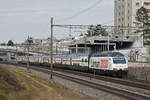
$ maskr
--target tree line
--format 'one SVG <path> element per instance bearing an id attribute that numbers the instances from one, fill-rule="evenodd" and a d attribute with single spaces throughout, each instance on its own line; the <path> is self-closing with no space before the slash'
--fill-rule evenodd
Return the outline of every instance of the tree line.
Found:
<path id="1" fill-rule="evenodd" d="M 143 27 L 143 29 L 137 30 L 137 33 L 143 33 L 140 35 L 144 37 L 143 38 L 144 45 L 150 45 L 150 14 L 145 7 L 142 6 L 141 8 L 137 10 L 136 15 L 136 22 L 137 20 L 136 24 L 141 27 Z"/>
<path id="2" fill-rule="evenodd" d="M 1 43 L 0 45 L 3 46 L 15 46 L 14 42 L 11 40 L 10 40 L 6 43 Z"/>

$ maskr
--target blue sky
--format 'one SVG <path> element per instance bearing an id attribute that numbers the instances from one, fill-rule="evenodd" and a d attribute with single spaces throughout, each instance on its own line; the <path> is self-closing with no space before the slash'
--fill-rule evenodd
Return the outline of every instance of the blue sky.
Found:
<path id="1" fill-rule="evenodd" d="M 45 38 L 49 36 L 50 28 L 50 18 L 54 16 L 54 22 L 57 24 L 102 24 L 113 25 L 114 2 L 113 0 L 0 0 L 0 43 L 5 42 L 6 42 L 11 39 L 15 42 L 23 42 L 23 41 L 28 35 L 33 37 L 40 38 Z M 55 28 L 54 34 L 55 36 L 60 38 L 67 35 L 68 30 L 65 30 L 61 28 Z"/>

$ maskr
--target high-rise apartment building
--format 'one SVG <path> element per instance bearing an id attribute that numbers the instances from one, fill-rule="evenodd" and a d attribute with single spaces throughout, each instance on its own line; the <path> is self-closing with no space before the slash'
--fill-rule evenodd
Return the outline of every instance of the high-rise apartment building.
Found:
<path id="1" fill-rule="evenodd" d="M 114 0 L 115 2 L 114 17 L 114 25 L 117 26 L 136 26 L 136 18 L 135 20 L 137 10 L 143 6 L 147 9 L 148 12 L 150 12 L 150 0 Z M 133 31 L 129 30 L 120 30 L 122 31 L 118 31 L 118 33 L 122 33 L 126 34 L 131 33 L 131 35 Z"/>

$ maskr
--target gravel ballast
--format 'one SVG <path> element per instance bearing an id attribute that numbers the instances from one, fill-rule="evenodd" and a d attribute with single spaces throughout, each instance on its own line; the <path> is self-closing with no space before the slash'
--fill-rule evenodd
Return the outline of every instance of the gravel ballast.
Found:
<path id="1" fill-rule="evenodd" d="M 73 90 L 74 90 L 89 96 L 95 99 L 96 100 L 127 100 L 122 97 L 119 97 L 115 95 L 102 91 L 88 87 L 89 86 L 86 86 L 73 82 L 57 77 L 58 76 L 53 76 L 53 79 L 52 80 L 50 79 L 50 75 L 45 73 L 33 70 L 30 70 L 32 74 L 33 74 L 39 77 L 43 78 L 47 80 L 50 80 L 50 82 L 55 82 L 57 84 L 63 85 L 63 87 L 72 89 Z M 26 68 L 18 67 L 24 70 L 26 70 Z M 15 67 L 14 65 L 13 67 Z"/>

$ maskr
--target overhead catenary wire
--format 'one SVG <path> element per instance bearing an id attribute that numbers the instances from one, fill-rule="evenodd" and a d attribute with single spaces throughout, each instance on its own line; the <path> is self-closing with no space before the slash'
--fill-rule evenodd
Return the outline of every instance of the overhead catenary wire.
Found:
<path id="1" fill-rule="evenodd" d="M 70 20 L 77 17 L 86 12 L 100 4 L 103 0 L 98 0 L 98 1 L 86 8 L 81 10 L 82 11 L 80 11 L 69 17 L 61 19 L 56 20 L 58 21 L 63 21 Z"/>

